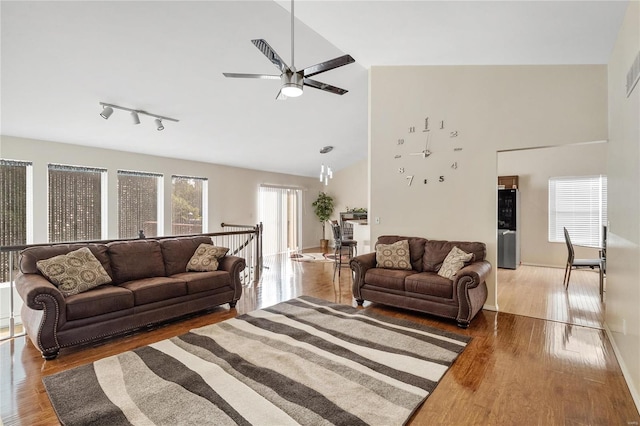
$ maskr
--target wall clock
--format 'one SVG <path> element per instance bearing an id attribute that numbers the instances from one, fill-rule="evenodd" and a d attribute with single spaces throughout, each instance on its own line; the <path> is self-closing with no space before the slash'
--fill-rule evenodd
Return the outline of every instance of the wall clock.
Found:
<path id="1" fill-rule="evenodd" d="M 458 130 L 448 128 L 444 120 L 437 121 L 434 127 L 428 116 L 424 121 L 424 128 L 416 130 L 416 126 L 409 126 L 407 133 L 396 141 L 396 152 L 394 156 L 394 164 L 397 173 L 401 176 L 404 183 L 409 186 L 417 184 L 427 185 L 434 183 L 442 183 L 446 181 L 449 173 L 458 169 L 459 163 L 456 158 L 456 153 L 462 151 L 458 138 L 460 134 Z"/>

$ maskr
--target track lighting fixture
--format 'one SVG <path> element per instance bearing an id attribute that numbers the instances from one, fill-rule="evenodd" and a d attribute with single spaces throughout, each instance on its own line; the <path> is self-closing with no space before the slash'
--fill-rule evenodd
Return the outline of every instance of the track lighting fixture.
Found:
<path id="1" fill-rule="evenodd" d="M 108 119 L 111 115 L 113 112 L 113 108 L 112 108 L 109 106 L 103 106 L 103 110 L 100 114 L 104 119 Z"/>
<path id="2" fill-rule="evenodd" d="M 100 116 L 107 120 L 113 113 L 115 108 L 116 109 L 127 111 L 131 113 L 132 120 L 134 125 L 140 124 L 140 119 L 139 115 L 145 115 L 154 118 L 154 122 L 157 130 L 159 131 L 164 130 L 163 120 L 164 121 L 180 122 L 178 121 L 180 120 L 172 118 L 155 114 L 142 110 L 138 110 L 107 103 L 99 102 L 99 103 L 103 108 L 102 113 L 101 111 Z"/>

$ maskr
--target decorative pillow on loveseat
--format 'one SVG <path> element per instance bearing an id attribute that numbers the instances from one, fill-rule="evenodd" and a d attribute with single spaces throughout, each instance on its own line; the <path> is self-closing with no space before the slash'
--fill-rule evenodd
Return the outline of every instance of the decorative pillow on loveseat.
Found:
<path id="1" fill-rule="evenodd" d="M 467 253 L 463 251 L 456 246 L 454 246 L 449 253 L 445 259 L 441 267 L 438 271 L 438 275 L 449 279 L 453 279 L 453 278 L 458 271 L 463 268 L 465 263 L 471 261 L 475 255 L 472 253 Z"/>
<path id="2" fill-rule="evenodd" d="M 409 245 L 408 240 L 401 240 L 391 244 L 376 244 L 376 259 L 377 267 L 390 269 L 411 270 L 412 268 L 410 257 Z"/>
<path id="3" fill-rule="evenodd" d="M 59 255 L 48 259 L 37 261 L 36 265 L 39 271 L 50 281 L 57 286 L 64 296 L 66 297 L 87 291 L 98 286 L 112 282 L 111 278 L 89 248 L 84 247 L 63 255 Z"/>
<path id="4" fill-rule="evenodd" d="M 215 246 L 211 244 L 203 243 L 199 245 L 194 254 L 189 261 L 187 265 L 187 271 L 194 271 L 198 272 L 211 271 L 217 271 L 219 264 L 219 259 L 225 256 L 229 250 L 229 248 Z"/>

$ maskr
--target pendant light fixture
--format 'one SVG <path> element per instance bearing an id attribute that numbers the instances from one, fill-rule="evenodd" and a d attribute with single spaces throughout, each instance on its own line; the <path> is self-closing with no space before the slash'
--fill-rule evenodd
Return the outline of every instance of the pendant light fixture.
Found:
<path id="1" fill-rule="evenodd" d="M 330 166 L 326 166 L 322 162 L 320 170 L 320 182 L 323 182 L 325 186 L 328 186 L 329 179 L 333 179 L 333 172 Z M 320 150 L 320 154 L 327 154 L 333 150 L 333 146 L 325 146 Z"/>

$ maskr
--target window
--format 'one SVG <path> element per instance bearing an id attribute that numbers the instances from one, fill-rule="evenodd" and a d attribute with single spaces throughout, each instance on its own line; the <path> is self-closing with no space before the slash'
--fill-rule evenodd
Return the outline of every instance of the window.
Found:
<path id="1" fill-rule="evenodd" d="M 103 182 L 103 177 L 106 173 L 105 169 L 49 164 L 48 168 L 49 208 L 49 242 L 93 240 L 103 239 L 103 220 L 106 225 L 106 211 L 103 211 L 103 195 L 107 192 L 102 190 Z"/>
<path id="2" fill-rule="evenodd" d="M 599 176 L 565 177 L 555 177 L 549 179 L 549 233 L 548 238 L 550 242 L 564 242 L 564 226 L 569 231 L 573 244 L 595 247 L 601 247 L 603 236 L 603 226 L 607 224 L 607 177 Z"/>
<path id="3" fill-rule="evenodd" d="M 30 204 L 28 194 L 30 190 L 31 167 L 33 163 L 27 162 L 0 159 L 0 210 L 2 219 L 0 225 L 0 246 L 25 245 L 30 239 Z M 0 256 L 0 282 L 9 282 L 9 253 L 2 252 Z M 17 266 L 17 251 L 14 255 L 14 270 Z"/>
<path id="4" fill-rule="evenodd" d="M 162 189 L 162 175 L 153 173 L 118 170 L 117 174 L 118 186 L 118 238 L 135 238 L 139 236 L 139 232 L 141 229 L 146 237 L 159 236 L 158 229 L 162 230 L 162 224 L 159 220 L 159 210 L 162 205 L 161 199 Z"/>
<path id="5" fill-rule="evenodd" d="M 172 235 L 194 234 L 207 232 L 207 187 L 208 181 L 206 178 L 182 176 L 173 175 L 172 180 Z"/>
<path id="6" fill-rule="evenodd" d="M 292 251 L 298 251 L 301 247 L 301 222 L 302 190 L 298 188 L 266 185 L 261 185 L 259 189 L 259 211 L 258 216 L 264 227 L 263 240 L 263 255 L 270 255 Z"/>

